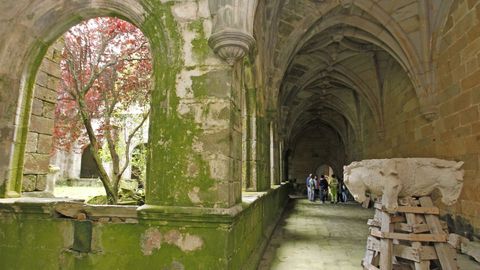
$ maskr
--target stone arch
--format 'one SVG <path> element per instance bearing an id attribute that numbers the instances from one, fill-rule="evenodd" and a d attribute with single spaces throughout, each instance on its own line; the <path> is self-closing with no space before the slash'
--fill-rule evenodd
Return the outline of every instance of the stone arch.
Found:
<path id="1" fill-rule="evenodd" d="M 355 119 L 355 114 L 342 99 L 336 98 L 334 103 L 325 103 L 321 100 L 314 100 L 316 99 L 307 100 L 296 107 L 296 110 L 294 110 L 288 120 L 289 120 L 293 123 L 296 123 L 300 121 L 305 108 L 314 108 L 320 106 L 330 109 L 337 112 L 344 117 L 346 121 L 349 125 L 353 132 L 352 137 L 355 138 L 357 134 L 360 134 L 360 128 L 359 124 Z M 294 125 L 298 128 L 298 124 L 294 124 L 287 130 L 287 134 L 293 134 Z M 344 143 L 347 138 L 343 138 L 344 136 L 342 132 L 342 139 Z M 288 127 L 287 123 L 283 123 L 286 127 Z"/>
<path id="2" fill-rule="evenodd" d="M 303 137 L 302 131 L 307 127 L 314 124 L 319 123 L 323 124 L 325 126 L 330 128 L 339 138 L 342 144 L 342 146 L 346 147 L 348 142 L 346 136 L 342 131 L 341 127 L 332 122 L 327 119 L 323 118 L 318 118 L 314 119 L 303 119 L 296 121 L 287 137 L 289 138 L 288 142 L 292 149 L 293 149 L 292 154 L 295 154 L 295 150 L 299 139 Z"/>
<path id="3" fill-rule="evenodd" d="M 328 162 L 318 166 L 315 170 L 315 174 L 319 176 L 322 175 L 330 176 L 334 171 L 333 172 L 333 167 L 331 166 L 329 162 Z"/>
<path id="4" fill-rule="evenodd" d="M 430 80 L 425 80 L 424 76 L 428 73 L 429 68 L 422 65 L 421 57 L 406 34 L 395 20 L 384 10 L 376 3 L 370 0 L 363 0 L 361 1 L 356 1 L 352 4 L 342 3 L 326 6 L 323 10 L 322 16 L 328 14 L 340 5 L 355 6 L 374 18 L 382 27 L 364 18 L 357 16 L 352 16 L 336 15 L 329 18 L 320 16 L 316 13 L 305 17 L 299 25 L 288 36 L 283 44 L 295 44 L 293 45 L 286 45 L 280 49 L 278 60 L 279 62 L 275 64 L 276 68 L 272 71 L 273 85 L 272 90 L 279 89 L 284 75 L 293 58 L 306 42 L 315 35 L 337 25 L 344 24 L 362 31 L 347 31 L 346 34 L 352 35 L 361 38 L 382 48 L 398 61 L 408 75 L 415 88 L 417 96 L 423 105 L 428 106 L 429 97 L 431 91 Z M 423 47 L 419 50 L 429 50 Z M 426 46 L 429 44 L 421 44 Z"/>
<path id="5" fill-rule="evenodd" d="M 365 99 L 373 115 L 379 130 L 383 130 L 383 114 L 381 108 L 381 102 L 370 89 L 366 83 L 360 77 L 343 65 L 336 64 L 330 72 L 320 72 L 325 68 L 321 66 L 312 69 L 305 73 L 302 80 L 302 84 L 296 87 L 295 91 L 290 91 L 289 95 L 295 96 L 296 93 L 306 88 L 310 84 L 318 79 L 328 77 L 339 82 L 340 83 L 345 85 Z M 285 101 L 289 99 L 285 99 Z"/>
<path id="6" fill-rule="evenodd" d="M 28 130 L 32 93 L 36 74 L 41 61 L 47 49 L 57 38 L 71 27 L 81 21 L 95 17 L 106 16 L 115 16 L 131 22 L 141 30 L 150 42 L 153 59 L 153 89 L 159 89 L 163 91 L 152 91 L 152 102 L 160 96 L 168 94 L 172 89 L 166 82 L 175 80 L 175 68 L 181 64 L 179 53 L 180 47 L 177 43 L 177 35 L 175 27 L 166 28 L 174 24 L 169 8 L 160 3 L 143 4 L 133 0 L 108 0 L 71 2 L 57 1 L 52 5 L 41 5 L 38 0 L 32 2 L 28 7 L 18 12 L 24 15 L 11 18 L 14 28 L 3 37 L 6 43 L 4 51 L 0 52 L 0 57 L 6 61 L 0 71 L 0 81 L 5 81 L 0 87 L 11 89 L 10 98 L 4 102 L 8 113 L 2 113 L 2 122 L 9 123 L 14 123 L 4 128 L 6 136 L 1 139 L 0 144 L 4 146 L 6 150 L 0 153 L 0 173 L 7 179 L 0 179 L 0 196 L 11 197 L 20 197 L 21 182 L 26 134 Z"/>

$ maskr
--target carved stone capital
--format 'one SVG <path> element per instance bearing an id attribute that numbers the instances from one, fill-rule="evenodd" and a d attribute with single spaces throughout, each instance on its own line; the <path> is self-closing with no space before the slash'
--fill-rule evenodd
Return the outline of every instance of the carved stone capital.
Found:
<path id="1" fill-rule="evenodd" d="M 438 108 L 436 100 L 436 96 L 432 94 L 428 95 L 420 96 L 419 100 L 420 106 L 420 110 L 422 115 L 426 120 L 430 122 L 438 118 Z"/>
<path id="2" fill-rule="evenodd" d="M 255 15 L 255 11 L 257 6 L 257 0 L 209 0 L 209 9 L 213 19 L 212 34 L 209 39 L 209 45 L 217 55 L 232 65 L 245 56 L 254 45 L 256 40 L 253 37 L 253 23 Z"/>
<path id="3" fill-rule="evenodd" d="M 255 39 L 249 34 L 239 31 L 235 29 L 225 29 L 215 33 L 213 33 L 209 39 L 209 45 L 217 55 L 223 59 L 230 65 L 232 65 L 244 57 L 255 44 Z"/>
<path id="4" fill-rule="evenodd" d="M 428 107 L 423 107 L 421 110 L 422 115 L 426 120 L 430 122 L 438 118 L 438 110 L 436 106 L 430 106 Z"/>

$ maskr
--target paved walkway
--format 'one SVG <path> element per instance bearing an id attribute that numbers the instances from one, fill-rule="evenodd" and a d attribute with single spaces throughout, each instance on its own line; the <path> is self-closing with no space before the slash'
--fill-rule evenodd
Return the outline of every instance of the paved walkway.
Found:
<path id="1" fill-rule="evenodd" d="M 305 199 L 296 199 L 291 202 L 275 231 L 258 269 L 263 270 L 323 270 L 337 269 L 346 270 L 353 269 L 357 270 L 362 269 L 360 263 L 364 255 L 366 239 L 368 232 L 367 220 L 373 216 L 373 209 L 364 209 L 355 203 L 343 204 L 322 204 L 318 202 L 312 203 Z M 459 257 L 459 263 L 460 269 L 480 269 L 479 267 L 464 255 Z"/>

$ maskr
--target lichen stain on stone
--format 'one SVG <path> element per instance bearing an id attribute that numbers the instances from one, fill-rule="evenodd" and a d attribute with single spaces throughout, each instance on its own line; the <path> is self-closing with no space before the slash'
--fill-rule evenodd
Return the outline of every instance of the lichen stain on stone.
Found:
<path id="1" fill-rule="evenodd" d="M 175 230 L 170 230 L 172 231 L 167 232 L 164 237 L 165 241 L 166 242 L 170 244 L 175 245 L 181 249 L 183 251 L 188 252 L 193 251 L 199 249 L 203 246 L 203 241 L 200 237 L 193 235 L 188 234 L 182 235 L 179 231 Z"/>
<path id="2" fill-rule="evenodd" d="M 152 254 L 154 249 L 160 249 L 163 242 L 164 243 L 176 246 L 185 252 L 189 252 L 194 251 L 200 249 L 203 245 L 203 241 L 200 237 L 193 235 L 180 233 L 178 230 L 171 230 L 167 232 L 163 235 L 158 229 L 154 228 L 148 228 L 142 236 L 142 241 L 141 246 L 143 254 L 148 256 Z"/>
<path id="3" fill-rule="evenodd" d="M 193 160 L 189 160 L 188 163 L 187 172 L 189 177 L 195 178 L 196 177 L 199 175 L 199 168 L 197 164 Z"/>
<path id="4" fill-rule="evenodd" d="M 169 269 L 172 270 L 185 270 L 185 268 L 183 264 L 177 261 L 173 261 Z"/>
<path id="5" fill-rule="evenodd" d="M 178 21 L 188 21 L 192 20 L 197 19 L 198 15 L 198 4 L 193 5 L 189 2 L 190 3 L 178 4 L 174 6 L 172 10 L 174 15 Z"/>
<path id="6" fill-rule="evenodd" d="M 193 141 L 192 146 L 192 150 L 193 150 L 198 153 L 200 153 L 204 151 L 204 146 L 202 142 L 197 140 L 199 139 L 197 137 L 196 140 Z"/>
<path id="7" fill-rule="evenodd" d="M 155 228 L 148 228 L 142 236 L 142 241 L 141 245 L 143 254 L 146 255 L 151 255 L 154 249 L 158 249 L 161 247 L 162 239 L 162 234 Z"/>
<path id="8" fill-rule="evenodd" d="M 193 190 L 189 191 L 188 193 L 188 197 L 189 197 L 191 202 L 197 204 L 203 203 L 202 202 L 199 196 L 200 187 L 194 187 Z"/>

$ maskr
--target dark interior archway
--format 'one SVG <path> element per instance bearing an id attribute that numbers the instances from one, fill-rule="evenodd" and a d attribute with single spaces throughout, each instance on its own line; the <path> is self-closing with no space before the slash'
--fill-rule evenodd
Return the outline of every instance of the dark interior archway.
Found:
<path id="1" fill-rule="evenodd" d="M 81 164 L 80 177 L 83 178 L 95 178 L 99 177 L 99 172 L 94 160 L 93 155 L 91 151 L 90 146 L 87 146 L 83 151 L 81 160 Z"/>

